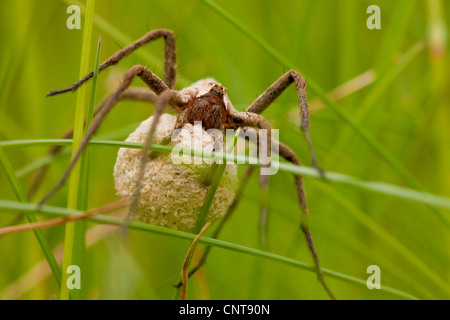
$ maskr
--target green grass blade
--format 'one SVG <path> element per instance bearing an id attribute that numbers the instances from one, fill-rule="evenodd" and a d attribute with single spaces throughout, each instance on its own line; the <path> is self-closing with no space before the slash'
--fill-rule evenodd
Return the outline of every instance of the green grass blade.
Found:
<path id="1" fill-rule="evenodd" d="M 439 288 L 448 294 L 450 294 L 449 288 L 441 277 L 421 259 L 405 245 L 393 235 L 385 229 L 371 217 L 358 208 L 357 206 L 345 197 L 340 194 L 338 190 L 320 182 L 315 182 L 315 185 L 321 189 L 327 196 L 327 198 L 332 199 L 344 208 L 346 213 L 350 214 L 354 219 L 377 235 L 378 239 L 382 240 L 386 246 L 393 248 L 398 254 L 400 256 L 404 257 L 411 265 L 415 267 Z M 413 279 L 409 279 L 411 282 Z"/>
<path id="2" fill-rule="evenodd" d="M 390 60 L 395 52 L 400 49 L 406 34 L 408 25 L 414 12 L 417 2 L 416 0 L 401 0 L 393 2 L 394 8 L 390 9 L 392 15 L 391 24 L 384 37 L 379 49 L 378 56 L 375 66 L 376 73 L 384 73 L 387 68 L 388 68 Z"/>
<path id="3" fill-rule="evenodd" d="M 215 165 L 212 170 L 212 178 L 210 187 L 203 205 L 194 230 L 194 234 L 199 234 L 205 223 L 208 214 L 212 204 L 221 180 L 226 169 L 227 164 L 225 161 L 219 165 Z M 235 135 L 232 143 L 229 147 L 227 151 L 230 154 L 235 147 L 239 133 L 239 130 Z M 174 297 L 178 299 L 181 287 L 176 289 Z"/>
<path id="4" fill-rule="evenodd" d="M 64 158 L 65 157 L 70 156 L 69 150 L 64 150 L 57 155 L 46 155 L 31 162 L 23 167 L 16 170 L 16 176 L 19 178 L 31 173 L 36 170 L 43 167 L 47 166 L 54 162 Z M 105 134 L 98 135 L 98 139 L 103 140 L 114 140 L 125 137 L 139 125 L 139 122 L 134 124 L 128 125 L 118 130 L 114 130 L 114 132 Z"/>
<path id="5" fill-rule="evenodd" d="M 89 193 L 90 162 L 91 152 L 89 145 L 80 159 L 81 167 L 80 172 L 77 208 L 81 210 L 87 210 L 88 207 Z M 72 262 L 80 267 L 82 271 L 84 268 L 85 241 L 86 231 L 86 221 L 77 221 L 74 225 L 74 231 L 75 237 L 73 245 L 73 249 Z M 97 48 L 95 62 L 94 73 L 92 81 L 91 97 L 86 115 L 86 119 L 83 136 L 85 135 L 92 122 L 95 104 L 98 74 L 100 55 L 101 40 L 99 37 Z M 75 290 L 72 295 L 72 299 L 81 299 L 83 290 Z"/>
<path id="6" fill-rule="evenodd" d="M 18 180 L 14 173 L 13 169 L 2 147 L 0 145 L 0 163 L 3 168 L 10 183 L 16 195 L 20 202 L 24 203 L 28 202 L 25 194 L 20 185 Z M 59 266 L 42 231 L 43 230 L 34 230 L 35 236 L 51 269 L 54 276 L 59 286 L 61 279 L 61 271 Z M 27 211 L 26 216 L 27 220 L 31 223 L 37 222 L 38 221 L 36 217 L 32 211 Z"/>
<path id="7" fill-rule="evenodd" d="M 419 41 L 406 51 L 400 59 L 389 69 L 382 76 L 378 77 L 370 92 L 367 95 L 361 104 L 359 105 L 355 114 L 355 119 L 361 123 L 365 123 L 371 111 L 375 108 L 378 101 L 394 81 L 402 72 L 425 47 L 423 41 Z M 333 158 L 339 158 L 339 153 L 351 142 L 352 133 L 349 128 L 343 128 L 342 132 L 340 132 L 329 154 L 337 155 Z"/>
<path id="8" fill-rule="evenodd" d="M 77 222 L 66 224 L 66 228 L 64 246 L 64 255 L 62 267 L 63 273 L 60 295 L 60 299 L 65 300 L 70 298 L 70 292 L 66 284 L 67 279 L 69 275 L 65 271 L 71 265 L 75 264 L 79 265 L 81 264 L 79 251 L 84 242 L 84 236 L 83 227 Z M 81 53 L 81 58 L 79 78 L 83 77 L 90 72 L 89 61 L 92 35 L 95 0 L 87 0 L 86 12 Z M 77 97 L 74 125 L 72 152 L 74 156 L 81 143 L 83 138 L 84 128 L 84 123 L 87 111 L 86 100 L 87 89 L 84 85 L 78 90 Z M 81 161 L 78 161 L 70 174 L 68 184 L 69 188 L 68 195 L 68 208 L 77 209 L 79 199 L 78 195 L 81 185 Z M 77 251 L 75 258 L 74 251 Z"/>
<path id="9" fill-rule="evenodd" d="M 304 262 L 260 250 L 224 241 L 206 237 L 202 237 L 199 242 L 208 245 L 249 255 L 267 259 L 295 267 L 304 270 L 315 273 L 315 266 Z M 0 209 L 16 211 L 37 211 L 40 213 L 58 217 L 65 217 L 83 213 L 80 211 L 71 209 L 46 206 L 39 207 L 32 204 L 24 204 L 16 201 L 0 200 Z M 194 234 L 144 223 L 135 221 L 131 221 L 129 225 L 131 229 L 139 230 L 187 240 L 193 240 L 196 235 Z M 322 268 L 323 273 L 327 276 L 359 286 L 366 287 L 366 280 L 361 279 L 328 269 Z M 123 220 L 118 218 L 102 215 L 88 217 L 87 220 L 98 223 L 115 225 L 118 226 L 123 226 Z M 379 291 L 383 291 L 404 299 L 418 299 L 412 295 L 391 287 L 383 285 Z"/>
<path id="10" fill-rule="evenodd" d="M 428 192 L 415 190 L 386 183 L 377 181 L 365 181 L 343 174 L 327 171 L 325 175 L 328 182 L 344 184 L 350 185 L 374 192 L 412 201 L 445 209 L 450 209 L 450 198 L 437 195 Z M 44 139 L 40 140 L 31 140 L 1 141 L 0 146 L 7 147 L 20 147 L 50 145 L 70 145 L 73 141 L 69 139 Z M 259 166 L 258 159 L 242 155 L 227 154 L 218 152 L 213 155 L 207 153 L 203 154 L 202 151 L 190 150 L 193 156 L 209 158 L 220 158 L 237 163 L 257 163 L 254 165 Z M 274 165 L 279 166 L 279 171 L 300 175 L 306 177 L 321 178 L 317 171 L 313 167 L 297 166 L 287 163 L 281 162 L 277 164 L 273 161 Z M 105 146 L 120 148 L 122 147 L 139 149 L 143 147 L 140 143 L 125 142 L 121 141 L 97 140 L 91 140 L 90 145 Z M 172 152 L 173 147 L 162 145 L 152 145 L 152 150 L 156 152 L 161 152 L 168 153 Z"/>
<path id="11" fill-rule="evenodd" d="M 201 210 L 195 229 L 194 233 L 198 234 L 200 232 L 204 225 L 211 206 L 223 175 L 227 165 L 225 161 L 221 164 L 219 164 L 214 172 L 209 191 L 206 198 Z M 239 133 L 239 130 L 234 136 L 233 143 L 229 147 L 227 151 L 230 154 L 235 147 Z"/>

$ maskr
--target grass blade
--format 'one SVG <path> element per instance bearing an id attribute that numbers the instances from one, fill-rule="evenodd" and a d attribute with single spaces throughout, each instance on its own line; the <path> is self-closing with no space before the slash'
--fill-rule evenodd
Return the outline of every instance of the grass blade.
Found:
<path id="1" fill-rule="evenodd" d="M 19 183 L 15 175 L 11 165 L 2 147 L 0 145 L 0 164 L 3 168 L 12 187 L 16 195 L 20 202 L 24 203 L 28 203 L 26 196 Z M 61 271 L 59 266 L 51 250 L 49 245 L 44 236 L 42 230 L 35 230 L 33 231 L 38 242 L 57 282 L 59 286 L 61 279 Z M 25 212 L 27 220 L 31 223 L 38 221 L 36 217 L 32 211 Z"/>
<path id="2" fill-rule="evenodd" d="M 450 198 L 423 191 L 416 190 L 398 186 L 378 181 L 365 181 L 343 174 L 327 171 L 325 175 L 328 182 L 347 184 L 370 191 L 395 197 L 445 209 L 450 209 Z M 44 139 L 40 140 L 21 140 L 1 141 L 0 146 L 7 147 L 17 147 L 51 145 L 71 145 L 72 140 L 68 139 Z M 209 158 L 222 158 L 226 161 L 232 161 L 236 163 L 254 163 L 259 166 L 258 159 L 241 155 L 237 155 L 217 152 L 213 155 L 207 153 L 203 154 L 202 151 L 190 150 L 193 156 Z M 289 163 L 280 162 L 277 165 L 280 171 L 313 178 L 321 178 L 314 168 L 302 166 L 296 166 Z M 122 141 L 96 140 L 91 140 L 89 145 L 106 146 L 120 148 L 124 147 L 140 149 L 144 146 L 139 143 L 126 142 Z M 152 149 L 156 152 L 161 152 L 168 153 L 172 152 L 172 147 L 163 145 L 152 145 Z M 186 152 L 190 151 L 186 148 Z"/>
<path id="3" fill-rule="evenodd" d="M 315 273 L 315 266 L 297 260 L 256 249 L 224 241 L 206 237 L 201 237 L 199 242 L 207 245 L 267 259 L 295 267 L 304 270 Z M 65 217 L 72 215 L 83 214 L 83 212 L 76 210 L 64 208 L 60 208 L 51 206 L 42 206 L 40 209 L 37 205 L 31 204 L 24 204 L 16 201 L 0 200 L 0 209 L 19 211 L 39 211 L 39 213 L 46 214 L 50 216 Z M 131 229 L 139 230 L 187 240 L 193 240 L 196 236 L 195 234 L 148 224 L 136 221 L 131 221 L 129 225 Z M 364 280 L 335 271 L 324 268 L 322 268 L 324 274 L 333 278 L 366 288 L 366 280 Z M 97 215 L 86 218 L 87 220 L 98 223 L 122 226 L 124 222 L 123 219 L 116 218 L 103 215 Z M 412 295 L 391 287 L 383 285 L 379 291 L 383 291 L 404 299 L 418 299 Z"/>
<path id="4" fill-rule="evenodd" d="M 79 250 L 83 247 L 84 239 L 83 227 L 78 222 L 66 223 L 66 228 L 64 246 L 64 255 L 62 267 L 63 273 L 60 295 L 60 299 L 64 300 L 69 299 L 69 290 L 66 284 L 69 275 L 65 271 L 71 265 L 76 264 L 81 265 Z M 90 72 L 89 62 L 92 34 L 95 0 L 87 0 L 86 13 L 81 54 L 80 73 L 80 79 Z M 86 102 L 86 98 L 87 88 L 84 86 L 78 89 L 75 115 L 72 154 L 74 156 L 80 145 L 83 138 L 84 128 L 84 123 L 86 116 L 87 109 Z M 78 195 L 81 185 L 81 161 L 78 161 L 70 174 L 68 183 L 69 187 L 68 196 L 68 208 L 75 209 L 78 207 L 79 195 Z M 74 256 L 75 250 L 78 253 Z M 76 257 L 78 261 L 74 260 Z"/>

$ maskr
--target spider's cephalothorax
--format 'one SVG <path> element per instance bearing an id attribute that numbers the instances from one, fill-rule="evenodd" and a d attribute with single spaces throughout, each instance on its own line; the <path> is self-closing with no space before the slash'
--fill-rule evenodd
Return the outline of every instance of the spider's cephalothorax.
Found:
<path id="1" fill-rule="evenodd" d="M 226 102 L 226 89 L 221 84 L 214 81 L 209 81 L 206 86 L 207 79 L 183 90 L 190 93 L 190 98 L 179 117 L 176 124 L 175 129 L 180 129 L 187 123 L 195 124 L 193 123 L 201 120 L 204 130 L 215 129 L 224 130 L 226 125 L 229 121 L 228 117 L 229 113 Z M 188 92 L 193 88 L 197 88 L 199 85 L 200 93 Z M 207 89 L 206 94 L 201 92 Z"/>

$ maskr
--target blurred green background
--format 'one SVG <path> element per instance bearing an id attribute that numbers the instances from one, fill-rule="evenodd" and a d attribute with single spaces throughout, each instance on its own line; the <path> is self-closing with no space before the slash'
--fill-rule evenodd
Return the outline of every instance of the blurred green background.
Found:
<path id="1" fill-rule="evenodd" d="M 342 173 L 359 179 L 380 181 L 450 197 L 450 112 L 449 108 L 447 31 L 450 6 L 446 1 L 433 0 L 359 1 L 354 0 L 230 1 L 215 2 L 256 36 L 248 36 L 204 1 L 157 0 L 153 1 L 96 0 L 91 61 L 93 67 L 97 37 L 102 36 L 102 60 L 153 28 L 170 28 L 176 33 L 179 71 L 178 90 L 201 78 L 212 77 L 228 88 L 229 96 L 237 110 L 243 110 L 264 90 L 289 68 L 279 60 L 291 61 L 312 85 L 308 90 L 311 112 L 311 135 L 316 147 L 319 161 L 325 170 Z M 381 269 L 381 283 L 421 299 L 448 299 L 450 295 L 450 211 L 349 186 L 306 178 L 305 183 L 311 215 L 311 226 L 322 267 L 365 280 L 367 266 L 378 265 Z M 45 97 L 48 91 L 67 87 L 79 78 L 82 30 L 69 30 L 66 26 L 68 1 L 0 1 L 0 140 L 59 138 L 73 124 L 76 95 L 68 94 L 52 98 Z M 189 241 L 132 229 L 125 244 L 115 230 L 89 223 L 80 297 L 86 299 L 171 299 Z M 313 273 L 278 262 L 214 247 L 206 266 L 189 282 L 188 299 L 328 299 Z M 49 299 L 58 297 L 59 290 L 34 236 L 30 231 L 0 237 L 0 299 Z M 300 215 L 291 174 L 281 172 L 271 178 L 267 251 L 309 263 L 313 262 L 299 227 Z M 258 231 L 260 200 L 257 177 L 253 176 L 234 215 L 218 238 L 261 250 Z M 293 148 L 305 165 L 310 165 L 308 149 L 299 129 L 298 102 L 292 86 L 264 114 L 280 132 L 280 140 Z M 92 148 L 89 209 L 117 200 L 112 174 L 117 148 L 97 147 Z M 100 75 L 97 92 L 97 103 L 115 87 L 124 72 L 135 64 L 143 64 L 162 76 L 163 40 L 146 46 Z M 123 101 L 108 117 L 97 135 L 122 141 L 138 123 L 152 114 L 153 105 Z M 22 169 L 47 153 L 48 147 L 4 148 L 25 192 L 30 186 L 33 174 Z M 328 284 L 339 299 L 397 299 L 393 294 L 327 277 Z M 36 202 L 55 185 L 69 162 L 67 155 L 52 162 L 45 180 L 32 202 Z M 64 226 L 43 231 L 56 256 L 61 256 Z M 381 7 L 381 30 L 368 30 L 366 8 L 373 3 Z M 4 173 L 0 169 L 0 199 L 17 200 Z M 369 144 L 361 132 L 350 127 L 349 120 L 387 150 L 394 160 Z M 65 186 L 49 204 L 65 208 L 67 201 L 67 190 Z M 0 226 L 10 225 L 17 213 L 0 210 Z M 320 91 L 329 93 L 338 102 L 331 107 L 320 100 Z M 257 36 L 268 43 L 276 53 L 259 44 Z M 240 166 L 240 176 L 246 167 Z"/>

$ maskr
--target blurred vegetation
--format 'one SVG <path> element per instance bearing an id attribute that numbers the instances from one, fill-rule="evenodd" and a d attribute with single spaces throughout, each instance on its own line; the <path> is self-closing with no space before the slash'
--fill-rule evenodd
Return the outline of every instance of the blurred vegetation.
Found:
<path id="1" fill-rule="evenodd" d="M 102 36 L 102 60 L 151 29 L 168 27 L 176 33 L 179 71 L 178 90 L 200 78 L 213 77 L 225 86 L 235 107 L 241 111 L 292 65 L 298 67 L 309 83 L 308 96 L 311 108 L 311 133 L 322 167 L 327 171 L 338 172 L 361 179 L 379 181 L 450 197 L 450 160 L 449 61 L 447 28 L 450 6 L 442 0 L 357 1 L 353 0 L 231 1 L 213 1 L 230 15 L 215 10 L 210 1 L 165 0 L 145 1 L 96 0 L 90 60 L 93 68 L 97 37 Z M 381 269 L 381 283 L 421 299 L 448 299 L 450 295 L 450 210 L 422 204 L 349 186 L 306 178 L 305 183 L 311 215 L 311 226 L 321 263 L 324 268 L 365 280 L 367 266 L 378 265 Z M 73 125 L 76 95 L 68 94 L 52 98 L 45 98 L 47 91 L 67 87 L 78 79 L 83 30 L 68 30 L 66 26 L 68 1 L 43 0 L 0 1 L 0 140 L 43 139 L 58 138 Z M 133 230 L 125 243 L 115 230 L 89 222 L 79 299 L 171 299 L 189 241 L 168 236 Z M 327 295 L 316 279 L 315 273 L 298 269 L 284 263 L 220 248 L 213 248 L 206 267 L 189 281 L 188 297 L 192 299 L 326 299 Z M 257 176 L 253 176 L 235 213 L 224 229 L 219 239 L 244 246 L 263 250 L 311 264 L 312 260 L 299 227 L 300 215 L 292 176 L 281 172 L 271 178 L 267 248 L 261 248 L 258 231 L 260 198 Z M 25 299 L 58 298 L 59 289 L 32 231 L 0 236 L 0 298 Z M 308 149 L 299 129 L 298 104 L 294 88 L 289 88 L 264 114 L 280 132 L 280 140 L 292 147 L 305 165 L 310 165 Z M 94 208 L 116 200 L 112 174 L 117 148 L 91 147 L 88 208 Z M 96 96 L 97 104 L 113 89 L 127 69 L 141 63 L 162 76 L 163 40 L 148 45 L 99 76 Z M 108 117 L 96 136 L 122 141 L 138 123 L 152 114 L 153 106 L 124 100 Z M 25 193 L 30 187 L 33 175 L 24 167 L 46 155 L 48 147 L 33 146 L 4 149 Z M 399 297 L 387 292 L 327 277 L 328 283 L 339 299 L 391 299 Z M 70 160 L 67 154 L 52 162 L 45 181 L 31 202 L 38 202 L 56 183 Z M 46 240 L 60 258 L 65 228 L 61 226 L 42 231 Z M 373 3 L 381 7 L 381 30 L 368 30 L 366 8 Z M 18 200 L 4 170 L 0 170 L 0 200 Z M 67 190 L 65 186 L 49 204 L 59 207 L 67 207 Z M 26 221 L 13 221 L 17 213 L 1 210 L 0 226 Z M 323 91 L 337 94 L 338 102 L 322 103 Z M 39 220 L 49 218 L 41 214 Z M 144 86 L 136 79 L 135 85 Z"/>

